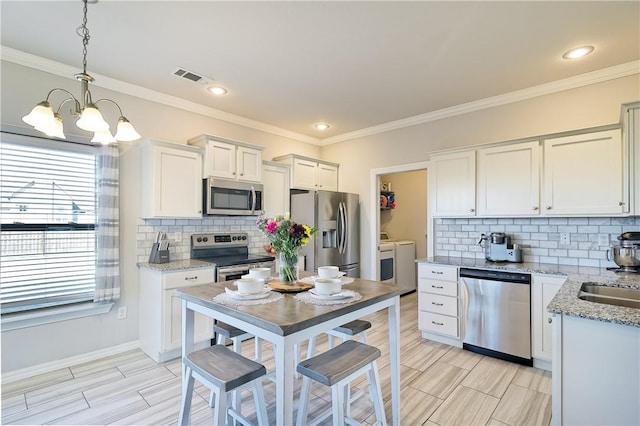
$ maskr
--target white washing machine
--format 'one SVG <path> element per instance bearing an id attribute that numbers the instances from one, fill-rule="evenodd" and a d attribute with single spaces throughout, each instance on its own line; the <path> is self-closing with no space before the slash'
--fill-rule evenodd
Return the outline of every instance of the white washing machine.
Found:
<path id="1" fill-rule="evenodd" d="M 393 277 L 393 281 L 384 281 L 399 285 L 403 295 L 404 294 L 417 290 L 417 282 L 416 275 L 417 266 L 415 262 L 416 256 L 415 242 L 410 240 L 394 241 L 387 232 L 380 232 L 380 248 L 379 255 L 382 256 L 384 252 L 389 259 L 391 256 L 390 252 L 393 252 L 393 269 L 392 273 Z M 379 274 L 384 277 L 381 259 Z M 393 245 L 393 249 L 389 246 Z"/>
<path id="2" fill-rule="evenodd" d="M 380 240 L 378 254 L 378 261 L 379 263 L 377 280 L 386 283 L 395 284 L 395 274 L 396 270 L 395 261 L 395 243 L 388 240 L 388 235 L 385 233 L 380 233 Z"/>

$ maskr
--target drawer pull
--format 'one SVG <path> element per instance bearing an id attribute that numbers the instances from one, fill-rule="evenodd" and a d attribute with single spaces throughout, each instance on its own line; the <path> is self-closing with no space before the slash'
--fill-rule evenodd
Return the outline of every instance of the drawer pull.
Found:
<path id="1" fill-rule="evenodd" d="M 431 273 L 434 274 L 440 275 L 444 273 L 441 271 L 433 271 L 432 269 Z"/>
<path id="2" fill-rule="evenodd" d="M 192 276 L 194 277 L 185 277 L 184 279 L 188 281 L 191 280 L 196 280 L 199 278 L 196 276 Z"/>
<path id="3" fill-rule="evenodd" d="M 443 303 L 437 303 L 432 301 L 432 303 L 431 301 L 432 305 L 439 306 L 443 306 Z"/>
<path id="4" fill-rule="evenodd" d="M 431 321 L 432 323 L 432 324 L 440 326 L 442 326 L 445 324 L 434 321 Z"/>
<path id="5" fill-rule="evenodd" d="M 445 287 L 441 286 L 432 285 L 432 288 L 437 289 L 442 289 Z"/>

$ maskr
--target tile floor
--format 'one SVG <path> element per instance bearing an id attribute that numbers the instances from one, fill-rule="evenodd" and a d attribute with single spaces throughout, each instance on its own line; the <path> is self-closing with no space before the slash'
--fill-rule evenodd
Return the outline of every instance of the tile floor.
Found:
<path id="1" fill-rule="evenodd" d="M 408 425 L 549 425 L 551 415 L 551 377 L 549 372 L 505 362 L 423 339 L 417 329 L 417 297 L 414 293 L 401 298 L 401 423 Z M 140 351 L 136 350 L 100 360 L 59 370 L 11 383 L 2 383 L 2 424 L 129 425 L 171 425 L 176 423 L 180 400 L 181 384 L 179 359 L 158 365 Z M 378 360 L 387 417 L 390 418 L 390 398 L 389 362 L 385 321 L 387 314 L 379 313 L 366 318 L 374 324 L 368 335 L 368 343 L 380 347 L 384 355 Z M 213 410 L 207 406 L 208 389 L 197 384 L 192 409 L 192 424 L 212 424 Z M 309 412 L 311 419 L 330 407 L 330 391 L 315 383 Z M 354 402 L 352 416 L 367 425 L 375 422 L 374 411 L 368 398 L 364 397 Z M 267 380 L 264 384 L 271 424 L 275 424 L 274 400 L 275 385 Z M 255 420 L 251 394 L 247 393 L 244 397 L 243 409 Z M 264 345 L 264 361 L 268 368 L 274 367 L 270 345 Z M 247 357 L 253 353 L 253 342 L 244 344 Z M 326 349 L 326 339 L 320 337 L 317 350 Z M 364 377 L 353 384 L 357 388 L 366 384 Z M 330 417 L 323 424 L 332 425 Z"/>

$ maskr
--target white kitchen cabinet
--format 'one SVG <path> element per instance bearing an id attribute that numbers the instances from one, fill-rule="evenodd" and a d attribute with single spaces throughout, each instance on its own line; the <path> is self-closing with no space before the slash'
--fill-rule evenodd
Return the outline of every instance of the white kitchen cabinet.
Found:
<path id="1" fill-rule="evenodd" d="M 156 362 L 162 362 L 179 357 L 181 352 L 182 299 L 176 296 L 177 291 L 182 287 L 214 282 L 214 269 L 210 268 L 173 271 L 161 271 L 145 268 L 140 268 L 139 305 L 139 340 L 141 349 Z M 210 346 L 213 335 L 213 320 L 196 312 L 195 317 L 195 340 L 197 349 Z"/>
<path id="2" fill-rule="evenodd" d="M 604 131 L 544 140 L 543 183 L 543 206 L 545 215 L 577 215 L 590 214 L 601 215 L 605 214 L 620 215 L 629 212 L 628 186 L 624 183 L 628 175 L 623 156 L 623 141 L 620 129 Z"/>
<path id="3" fill-rule="evenodd" d="M 418 325 L 423 337 L 432 340 L 461 347 L 459 339 L 459 319 L 458 296 L 458 268 L 454 266 L 442 265 L 420 262 L 418 266 Z"/>
<path id="4" fill-rule="evenodd" d="M 547 311 L 547 307 L 564 282 L 568 278 L 565 276 L 557 276 L 541 274 L 532 274 L 532 303 L 531 307 L 532 327 L 532 356 L 537 367 L 550 370 L 552 357 L 552 315 Z"/>
<path id="5" fill-rule="evenodd" d="M 555 315 L 553 321 L 553 338 L 554 342 L 552 378 L 552 425 L 640 425 L 640 331 L 638 327 L 617 324 L 564 315 Z"/>
<path id="6" fill-rule="evenodd" d="M 465 151 L 456 153 L 431 155 L 431 162 L 432 166 L 429 172 L 430 194 L 433 217 L 461 217 L 476 216 L 476 151 Z"/>
<path id="7" fill-rule="evenodd" d="M 241 181 L 256 182 L 262 182 L 262 153 L 263 147 L 248 144 L 241 142 L 210 135 L 201 135 L 188 141 L 189 145 L 193 145 L 203 148 L 203 177 L 215 177 Z"/>
<path id="8" fill-rule="evenodd" d="M 263 208 L 266 217 L 274 217 L 280 214 L 284 214 L 290 211 L 290 166 L 280 163 L 275 162 L 263 161 L 262 172 L 263 192 L 264 190 L 263 201 Z"/>
<path id="9" fill-rule="evenodd" d="M 498 217 L 503 216 L 529 216 L 539 214 L 540 186 L 540 142 L 518 143 L 477 150 L 477 210 L 478 216 Z"/>
<path id="10" fill-rule="evenodd" d="M 275 157 L 274 161 L 283 163 L 291 166 L 291 172 L 290 176 L 291 188 L 310 190 L 315 190 L 338 191 L 338 164 L 291 154 L 285 156 Z"/>
<path id="11" fill-rule="evenodd" d="M 630 213 L 640 217 L 640 102 L 637 102 L 623 107 L 624 114 L 623 116 L 624 136 L 629 150 L 630 166 L 630 204 L 632 207 Z"/>
<path id="12" fill-rule="evenodd" d="M 202 179 L 201 174 L 202 160 L 198 149 L 188 146 L 156 141 L 146 140 L 141 143 L 141 205 L 140 210 L 142 218 L 162 218 L 166 217 L 187 218 L 198 218 L 202 216 Z"/>

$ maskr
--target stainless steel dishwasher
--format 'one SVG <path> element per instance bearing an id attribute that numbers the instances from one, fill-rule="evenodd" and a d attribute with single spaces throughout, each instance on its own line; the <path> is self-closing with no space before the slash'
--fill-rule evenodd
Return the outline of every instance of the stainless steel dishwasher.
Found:
<path id="1" fill-rule="evenodd" d="M 531 275 L 524 273 L 464 268 L 460 268 L 461 322 L 461 336 L 464 349 L 513 362 L 532 366 L 531 350 L 531 311 L 530 307 L 531 293 Z"/>

